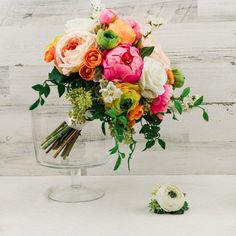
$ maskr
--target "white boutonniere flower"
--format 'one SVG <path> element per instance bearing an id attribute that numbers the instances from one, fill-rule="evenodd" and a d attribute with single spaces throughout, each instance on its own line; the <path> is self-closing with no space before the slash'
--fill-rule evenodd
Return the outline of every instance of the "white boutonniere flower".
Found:
<path id="1" fill-rule="evenodd" d="M 162 184 L 164 185 L 159 185 L 151 192 L 154 197 L 149 204 L 150 211 L 159 214 L 169 213 L 174 214 L 183 214 L 187 209 L 188 211 L 188 204 L 185 200 L 185 195 L 182 190 L 178 187 L 174 185 L 170 184 Z"/>

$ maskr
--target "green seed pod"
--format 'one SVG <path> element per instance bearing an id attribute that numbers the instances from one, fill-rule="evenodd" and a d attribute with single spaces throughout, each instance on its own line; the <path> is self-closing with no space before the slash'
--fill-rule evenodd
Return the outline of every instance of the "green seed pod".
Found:
<path id="1" fill-rule="evenodd" d="M 184 84 L 185 80 L 185 77 L 182 71 L 179 69 L 175 67 L 171 69 L 173 70 L 172 71 L 174 75 L 174 82 L 173 87 L 177 88 L 181 88 Z"/>

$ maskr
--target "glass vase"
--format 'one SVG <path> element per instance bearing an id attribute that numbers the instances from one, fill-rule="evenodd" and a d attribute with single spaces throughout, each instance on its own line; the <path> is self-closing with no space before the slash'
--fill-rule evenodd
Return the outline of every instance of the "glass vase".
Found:
<path id="1" fill-rule="evenodd" d="M 50 199 L 61 202 L 76 202 L 91 201 L 100 198 L 104 195 L 104 191 L 100 189 L 95 189 L 84 186 L 79 181 L 79 175 L 87 175 L 87 168 L 91 168 L 103 165 L 107 163 L 109 159 L 108 151 L 112 144 L 112 140 L 111 136 L 102 134 L 101 125 L 99 121 L 87 121 L 81 128 L 81 134 L 77 139 L 68 157 L 63 159 L 59 154 L 55 159 L 53 149 L 47 153 L 42 148 L 43 140 L 56 128 L 63 122 L 67 120 L 67 115 L 70 109 L 69 105 L 51 106 L 45 105 L 32 111 L 32 133 L 36 159 L 39 164 L 46 167 L 57 169 L 65 169 L 70 170 L 71 178 L 71 185 L 65 188 L 61 189 L 60 188 L 55 190 L 48 195 Z"/>

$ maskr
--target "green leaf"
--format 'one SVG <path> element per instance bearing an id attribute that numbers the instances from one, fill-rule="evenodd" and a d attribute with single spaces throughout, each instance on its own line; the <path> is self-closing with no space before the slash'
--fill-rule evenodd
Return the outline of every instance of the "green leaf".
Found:
<path id="1" fill-rule="evenodd" d="M 147 133 L 149 131 L 150 127 L 148 124 L 144 124 L 141 129 L 139 133 Z"/>
<path id="2" fill-rule="evenodd" d="M 144 47 L 140 49 L 140 54 L 143 59 L 145 56 L 150 56 L 154 50 L 155 47 L 153 46 L 149 46 L 151 47 Z"/>
<path id="3" fill-rule="evenodd" d="M 175 107 L 179 113 L 180 114 L 182 114 L 183 108 L 182 110 L 182 106 L 179 101 L 175 100 L 174 103 Z"/>
<path id="4" fill-rule="evenodd" d="M 209 117 L 208 113 L 204 110 L 203 111 L 203 118 L 205 121 L 209 121 Z"/>
<path id="5" fill-rule="evenodd" d="M 57 86 L 58 90 L 58 93 L 60 98 L 64 93 L 65 91 L 65 86 L 62 84 L 58 84 L 58 88 Z"/>
<path id="6" fill-rule="evenodd" d="M 119 156 L 117 159 L 116 163 L 113 170 L 116 171 L 119 167 L 121 164 L 122 158 Z"/>
<path id="7" fill-rule="evenodd" d="M 105 123 L 105 122 L 106 121 L 102 122 L 101 128 L 104 135 L 106 136 Z"/>
<path id="8" fill-rule="evenodd" d="M 110 154 L 111 155 L 117 152 L 118 150 L 118 145 L 116 145 L 111 149 L 109 150 Z"/>
<path id="9" fill-rule="evenodd" d="M 33 89 L 36 91 L 42 91 L 44 89 L 43 85 L 39 84 L 35 84 L 37 85 L 32 86 L 32 90 Z"/>
<path id="10" fill-rule="evenodd" d="M 40 102 L 41 106 L 43 106 L 45 102 L 45 101 L 41 96 Z"/>
<path id="11" fill-rule="evenodd" d="M 105 114 L 106 114 L 111 117 L 114 118 L 116 118 L 117 114 L 115 109 L 110 109 L 106 111 L 105 110 Z"/>
<path id="12" fill-rule="evenodd" d="M 123 125 L 125 127 L 126 127 L 128 122 L 126 117 L 124 116 L 119 116 L 118 119 Z"/>
<path id="13" fill-rule="evenodd" d="M 158 142 L 160 146 L 164 149 L 166 148 L 166 144 L 164 140 L 160 139 L 158 139 Z"/>
<path id="14" fill-rule="evenodd" d="M 181 95 L 182 98 L 187 97 L 190 93 L 190 87 L 188 87 L 184 89 Z"/>
<path id="15" fill-rule="evenodd" d="M 44 96 L 47 98 L 50 93 L 50 87 L 47 83 L 44 87 Z"/>
<path id="16" fill-rule="evenodd" d="M 40 102 L 40 98 L 34 102 L 30 107 L 29 110 L 33 110 L 38 107 L 38 106 Z"/>
<path id="17" fill-rule="evenodd" d="M 56 84 L 61 83 L 68 83 L 73 81 L 74 80 L 74 76 L 73 74 L 69 76 L 66 76 L 60 73 L 56 67 L 55 66 L 50 74 L 49 72 L 49 80 L 50 80 L 54 83 Z"/>
<path id="18" fill-rule="evenodd" d="M 144 151 L 151 148 L 151 147 L 155 145 L 155 140 L 150 140 L 146 142 L 145 149 L 142 151 Z"/>
<path id="19" fill-rule="evenodd" d="M 195 107 L 196 107 L 202 104 L 203 100 L 204 97 L 202 96 L 196 100 L 193 105 Z"/>

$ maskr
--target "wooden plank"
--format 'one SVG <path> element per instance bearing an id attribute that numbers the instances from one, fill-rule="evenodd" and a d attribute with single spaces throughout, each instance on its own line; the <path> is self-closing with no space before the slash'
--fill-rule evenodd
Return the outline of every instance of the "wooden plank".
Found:
<path id="1" fill-rule="evenodd" d="M 230 62 L 235 63 L 236 47 L 235 48 L 236 32 L 236 22 L 226 22 L 222 23 L 213 23 L 169 24 L 164 26 L 160 30 L 156 32 L 157 40 L 159 41 L 163 48 L 174 62 L 186 62 L 191 63 L 192 61 L 213 62 Z M 6 66 L 19 64 L 28 65 L 44 65 L 43 57 L 45 46 L 57 35 L 61 34 L 63 31 L 63 25 L 57 26 L 51 26 L 43 25 L 40 27 L 24 27 L 22 28 L 13 26 L 11 27 L 0 27 L 1 32 L 4 37 L 0 37 L 0 44 L 5 46 L 1 48 L 0 66 Z"/>
<path id="2" fill-rule="evenodd" d="M 90 3 L 86 0 L 77 1 L 73 0 L 65 1 L 48 1 L 44 0 L 38 1 L 34 0 L 28 1 L 30 0 L 2 0 L 3 8 L 0 9 L 0 25 L 8 26 L 17 25 L 21 26 L 26 25 L 58 25 L 62 24 L 69 19 L 77 17 L 88 17 L 90 9 Z M 197 0 L 171 0 L 167 1 L 161 0 L 150 0 L 142 2 L 138 2 L 134 0 L 128 0 L 110 1 L 106 0 L 101 2 L 108 8 L 116 8 L 121 15 L 138 18 L 141 22 L 149 15 L 156 17 L 164 17 L 169 22 L 180 22 L 192 20 L 197 16 Z"/>

